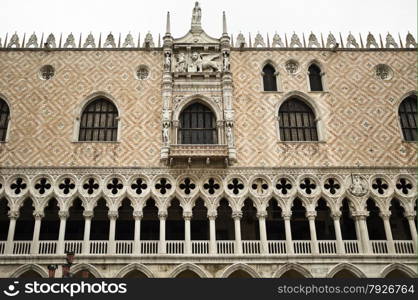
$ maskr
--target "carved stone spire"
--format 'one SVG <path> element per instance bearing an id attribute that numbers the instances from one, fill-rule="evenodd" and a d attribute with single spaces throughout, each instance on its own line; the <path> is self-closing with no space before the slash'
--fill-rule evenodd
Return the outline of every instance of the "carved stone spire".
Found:
<path id="1" fill-rule="evenodd" d="M 200 31 L 202 30 L 201 25 L 201 19 L 202 13 L 201 15 L 201 10 L 199 2 L 195 2 L 195 6 L 193 9 L 192 16 L 191 29 L 192 33 L 194 31 Z"/>
<path id="2" fill-rule="evenodd" d="M 166 27 L 166 34 L 164 35 L 169 36 L 171 35 L 170 15 L 170 12 L 167 12 Z"/>
<path id="3" fill-rule="evenodd" d="M 226 15 L 224 10 L 223 15 L 223 35 L 228 35 L 227 32 L 227 28 Z"/>

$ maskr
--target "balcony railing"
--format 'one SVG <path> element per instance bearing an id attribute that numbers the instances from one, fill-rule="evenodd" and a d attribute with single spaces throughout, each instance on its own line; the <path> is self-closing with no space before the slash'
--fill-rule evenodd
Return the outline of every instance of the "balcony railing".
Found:
<path id="1" fill-rule="evenodd" d="M 240 245 L 234 240 L 217 240 L 212 249 L 209 240 L 193 240 L 188 243 L 183 240 L 172 240 L 161 242 L 157 240 L 146 240 L 138 241 L 137 245 L 133 240 L 119 240 L 112 242 L 106 240 L 88 241 L 85 246 L 83 240 L 72 240 L 64 241 L 63 246 L 59 247 L 58 241 L 43 240 L 34 245 L 34 241 L 13 241 L 9 247 L 7 241 L 0 241 L 0 255 L 49 255 L 62 254 L 71 251 L 77 254 L 107 255 L 111 254 L 124 255 L 154 255 L 158 254 L 181 255 L 203 255 L 207 254 L 224 255 L 236 254 L 251 255 L 263 254 L 278 255 L 287 255 L 289 250 L 286 240 L 268 240 L 266 246 L 259 240 L 243 240 Z M 362 252 L 359 241 L 355 240 L 343 240 L 340 249 L 336 240 L 318 240 L 316 244 L 309 240 L 293 240 L 289 245 L 294 254 L 301 255 L 319 255 L 354 254 L 382 255 L 393 254 L 414 255 L 414 246 L 412 240 L 394 240 L 393 243 L 383 240 L 373 240 L 369 241 L 369 246 L 370 252 L 366 253 Z"/>
<path id="2" fill-rule="evenodd" d="M 184 157 L 197 157 L 222 158 L 228 156 L 228 149 L 227 145 L 211 144 L 174 144 L 170 146 L 170 152 L 169 157 L 175 157 L 179 158 Z"/>

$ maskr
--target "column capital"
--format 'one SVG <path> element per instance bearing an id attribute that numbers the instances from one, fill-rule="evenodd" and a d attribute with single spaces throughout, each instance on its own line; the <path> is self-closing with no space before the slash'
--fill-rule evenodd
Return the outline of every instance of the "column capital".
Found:
<path id="1" fill-rule="evenodd" d="M 237 219 L 241 219 L 243 214 L 242 213 L 241 211 L 235 211 L 233 212 L 232 213 L 232 217 L 234 220 Z"/>
<path id="2" fill-rule="evenodd" d="M 258 219 L 265 219 L 267 216 L 267 211 L 260 211 L 259 213 L 258 211 L 256 215 Z"/>
<path id="3" fill-rule="evenodd" d="M 36 221 L 37 220 L 41 220 L 44 216 L 44 212 L 42 211 L 35 211 L 34 210 L 33 215 Z"/>
<path id="4" fill-rule="evenodd" d="M 59 218 L 62 219 L 67 219 L 69 216 L 69 211 L 59 211 L 58 214 Z"/>
<path id="5" fill-rule="evenodd" d="M 315 220 L 316 216 L 317 216 L 317 212 L 315 211 L 306 211 L 306 216 L 308 219 L 309 220 Z"/>
<path id="6" fill-rule="evenodd" d="M 217 212 L 216 210 L 214 211 L 208 211 L 207 216 L 209 220 L 216 220 L 217 216 Z"/>
<path id="7" fill-rule="evenodd" d="M 389 211 L 380 211 L 379 216 L 384 220 L 389 220 L 390 216 L 391 216 L 391 212 Z"/>
<path id="8" fill-rule="evenodd" d="M 340 218 L 342 214 L 341 211 L 335 211 L 337 212 L 333 212 L 332 211 L 331 216 L 333 219 L 334 220 L 338 221 Z"/>
<path id="9" fill-rule="evenodd" d="M 20 212 L 18 211 L 9 211 L 8 213 L 8 217 L 11 219 L 15 219 L 19 218 Z"/>
<path id="10" fill-rule="evenodd" d="M 143 212 L 141 211 L 134 211 L 133 214 L 134 219 L 137 220 L 141 220 L 143 217 Z"/>
<path id="11" fill-rule="evenodd" d="M 414 211 L 410 212 L 406 212 L 405 210 L 404 214 L 405 218 L 409 219 L 407 220 L 413 220 L 413 222 L 416 216 L 416 212 Z"/>
<path id="12" fill-rule="evenodd" d="M 118 211 L 110 210 L 108 212 L 108 217 L 110 220 L 113 219 L 117 219 L 118 217 Z"/>
<path id="13" fill-rule="evenodd" d="M 158 214 L 158 216 L 160 220 L 164 220 L 166 219 L 168 214 L 167 211 L 159 211 Z"/>
<path id="14" fill-rule="evenodd" d="M 292 215 L 292 212 L 290 211 L 288 212 L 282 212 L 282 216 L 284 220 L 290 220 Z"/>
<path id="15" fill-rule="evenodd" d="M 369 212 L 367 211 L 353 211 L 352 213 L 351 211 L 351 216 L 355 219 L 362 220 L 366 219 L 369 215 Z"/>
<path id="16" fill-rule="evenodd" d="M 190 211 L 185 211 L 184 210 L 183 215 L 184 220 L 190 221 L 192 218 L 192 212 Z"/>
<path id="17" fill-rule="evenodd" d="M 85 210 L 83 213 L 83 217 L 86 219 L 91 219 L 94 215 L 93 211 L 89 210 Z"/>

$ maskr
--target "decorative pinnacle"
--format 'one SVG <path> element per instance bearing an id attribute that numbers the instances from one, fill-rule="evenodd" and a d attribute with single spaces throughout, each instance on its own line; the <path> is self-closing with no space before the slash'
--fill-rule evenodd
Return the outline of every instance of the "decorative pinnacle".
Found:
<path id="1" fill-rule="evenodd" d="M 166 36 L 170 36 L 171 34 L 170 18 L 170 12 L 167 12 L 166 27 Z"/>
<path id="2" fill-rule="evenodd" d="M 223 35 L 227 35 L 227 27 L 226 16 L 225 11 L 223 11 Z"/>

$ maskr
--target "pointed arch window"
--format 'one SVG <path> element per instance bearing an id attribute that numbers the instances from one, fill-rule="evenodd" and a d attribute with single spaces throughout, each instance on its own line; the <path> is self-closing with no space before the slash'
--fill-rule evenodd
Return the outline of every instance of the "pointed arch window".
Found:
<path id="1" fill-rule="evenodd" d="M 399 115 L 403 136 L 406 141 L 418 141 L 417 134 L 417 95 L 411 95 L 403 100 L 399 107 Z"/>
<path id="2" fill-rule="evenodd" d="M 322 73 L 320 67 L 315 64 L 311 64 L 308 69 L 309 80 L 310 84 L 310 90 L 313 91 L 323 91 Z"/>
<path id="3" fill-rule="evenodd" d="M 310 107 L 302 101 L 296 98 L 290 98 L 284 102 L 281 106 L 279 110 L 279 121 L 280 139 L 283 141 L 318 141 L 318 135 L 315 117 L 314 113 Z"/>
<path id="4" fill-rule="evenodd" d="M 270 64 L 266 64 L 268 65 L 265 65 L 262 71 L 263 81 L 263 85 L 264 91 L 277 91 L 277 87 L 276 72 L 275 68 Z"/>
<path id="5" fill-rule="evenodd" d="M 217 140 L 216 119 L 214 113 L 206 106 L 200 103 L 193 103 L 183 110 L 180 116 L 179 140 L 181 144 L 216 144 Z"/>
<path id="6" fill-rule="evenodd" d="M 100 98 L 93 101 L 87 105 L 81 115 L 79 135 L 79 141 L 117 141 L 118 123 L 118 112 L 116 106 L 109 100 Z"/>
<path id="7" fill-rule="evenodd" d="M 2 142 L 6 140 L 6 137 L 8 126 L 9 121 L 10 113 L 9 107 L 5 100 L 4 100 L 0 98 L 0 142 Z"/>

